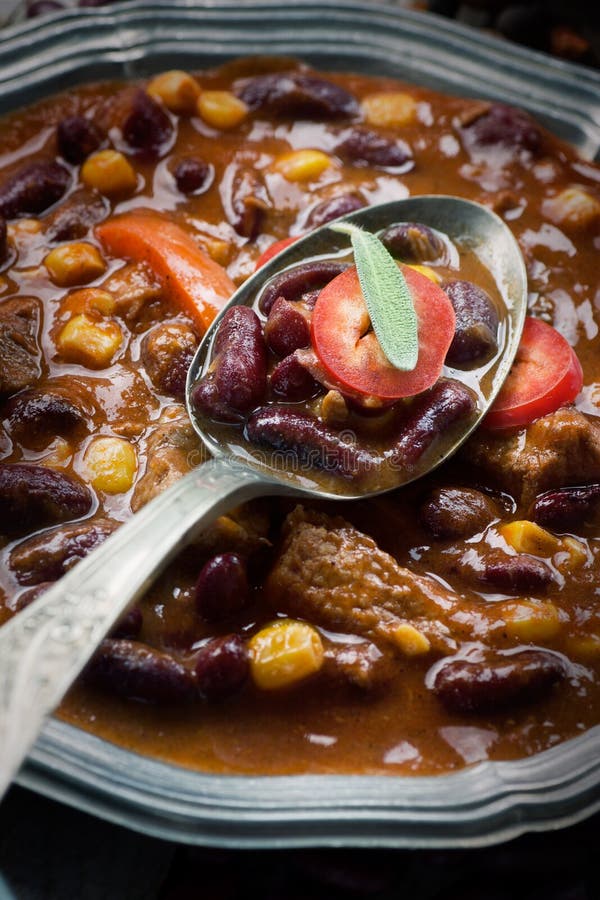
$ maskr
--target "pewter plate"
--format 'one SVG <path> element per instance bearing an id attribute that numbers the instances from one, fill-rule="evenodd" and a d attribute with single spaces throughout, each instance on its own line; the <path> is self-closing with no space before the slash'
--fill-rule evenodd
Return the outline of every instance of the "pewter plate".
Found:
<path id="1" fill-rule="evenodd" d="M 224 847 L 354 846 L 433 847 L 471 847 L 498 843 L 528 831 L 553 829 L 578 822 L 600 809 L 600 727 L 531 758 L 514 762 L 484 762 L 454 774 L 435 777 L 365 776 L 219 776 L 202 774 L 137 755 L 54 719 L 49 723 L 18 779 L 20 784 L 108 820 L 166 839 Z M 495 39 L 439 18 L 380 4 L 302 0 L 286 6 L 275 0 L 248 5 L 172 0 L 168 3 L 127 3 L 101 11 L 68 11 L 3 31 L 0 47 L 0 112 L 6 112 L 78 83 L 109 78 L 137 78 L 171 67 L 199 69 L 239 56 L 261 53 L 295 55 L 320 68 L 388 75 L 451 93 L 496 99 L 526 107 L 559 136 L 575 144 L 584 158 L 600 158 L 600 74 Z"/>

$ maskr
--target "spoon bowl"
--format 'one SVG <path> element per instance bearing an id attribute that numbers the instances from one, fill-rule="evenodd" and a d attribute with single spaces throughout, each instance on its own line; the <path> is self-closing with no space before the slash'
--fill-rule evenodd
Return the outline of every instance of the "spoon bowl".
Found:
<path id="1" fill-rule="evenodd" d="M 347 499 L 381 491 L 363 491 L 351 484 L 333 489 L 318 483 L 307 474 L 269 466 L 268 460 L 241 446 L 224 445 L 194 412 L 190 392 L 209 365 L 216 332 L 226 311 L 236 305 L 251 305 L 264 284 L 277 273 L 309 258 L 341 255 L 347 248 L 347 238 L 325 226 L 305 235 L 264 266 L 242 285 L 205 335 L 189 370 L 186 399 L 190 419 L 213 459 L 189 473 L 147 505 L 33 603 L 0 628 L 0 797 L 13 779 L 49 715 L 115 623 L 173 557 L 220 514 L 256 496 L 279 494 Z M 406 473 L 400 484 L 424 475 L 454 452 L 478 424 L 493 401 L 513 363 L 526 313 L 526 274 L 518 246 L 507 226 L 492 212 L 475 203 L 447 196 L 431 196 L 406 199 L 360 210 L 343 219 L 374 233 L 398 222 L 418 222 L 447 234 L 451 241 L 474 252 L 493 276 L 507 308 L 496 356 L 490 361 L 476 414 L 436 457 L 427 459 L 423 466 Z"/>

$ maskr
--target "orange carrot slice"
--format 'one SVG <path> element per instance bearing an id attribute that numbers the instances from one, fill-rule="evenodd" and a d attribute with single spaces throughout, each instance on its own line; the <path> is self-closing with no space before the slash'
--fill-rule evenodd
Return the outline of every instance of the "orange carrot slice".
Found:
<path id="1" fill-rule="evenodd" d="M 165 292 L 197 325 L 202 334 L 234 292 L 235 286 L 224 269 L 202 250 L 184 230 L 174 223 L 155 214 L 136 211 L 112 218 L 96 226 L 95 232 L 105 249 L 114 256 L 141 263 L 146 263 L 157 276 Z"/>

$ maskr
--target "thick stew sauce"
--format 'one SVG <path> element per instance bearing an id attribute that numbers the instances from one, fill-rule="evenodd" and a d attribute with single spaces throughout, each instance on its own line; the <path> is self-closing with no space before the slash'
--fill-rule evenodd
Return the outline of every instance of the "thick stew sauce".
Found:
<path id="1" fill-rule="evenodd" d="M 364 206 L 424 193 L 454 194 L 489 205 L 510 225 L 521 247 L 529 276 L 529 313 L 517 360 L 493 409 L 456 456 L 428 477 L 376 498 L 340 503 L 254 502 L 224 515 L 176 560 L 107 638 L 58 711 L 64 719 L 136 751 L 207 771 L 227 773 L 443 773 L 483 759 L 516 759 L 547 749 L 600 723 L 600 366 L 598 260 L 600 249 L 600 172 L 520 110 L 489 102 L 450 97 L 387 79 L 315 72 L 290 60 L 256 58 L 202 73 L 165 72 L 142 84 L 94 84 L 51 98 L 0 122 L 0 624 L 17 614 L 146 503 L 207 457 L 186 416 L 183 400 L 187 370 L 200 338 L 238 284 L 295 237 Z M 196 390 L 195 403 L 217 429 L 310 463 L 341 483 L 356 476 L 356 467 L 328 469 L 312 451 L 359 435 L 358 451 L 384 455 L 399 442 L 410 457 L 424 431 L 410 424 L 424 407 L 428 441 L 457 421 L 443 417 L 437 393 L 464 382 L 460 416 L 470 416 L 478 403 L 476 377 L 501 348 L 504 310 L 492 280 L 440 236 L 418 223 L 400 223 L 381 239 L 401 268 L 417 308 L 440 310 L 418 340 L 438 355 L 422 383 L 419 366 L 400 376 L 380 347 L 375 317 L 365 314 L 351 258 L 324 263 L 276 283 L 271 298 L 224 321 L 215 364 Z M 457 410 L 453 387 L 443 409 Z"/>

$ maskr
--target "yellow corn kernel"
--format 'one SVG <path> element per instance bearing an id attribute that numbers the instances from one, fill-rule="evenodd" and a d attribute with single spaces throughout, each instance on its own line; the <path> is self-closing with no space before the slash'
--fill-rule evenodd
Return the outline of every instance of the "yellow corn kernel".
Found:
<path id="1" fill-rule="evenodd" d="M 86 186 L 92 188 L 109 197 L 125 196 L 134 192 L 137 186 L 137 177 L 133 168 L 127 159 L 122 153 L 107 148 L 90 155 L 83 164 L 81 168 L 81 179 Z"/>
<path id="2" fill-rule="evenodd" d="M 309 149 L 303 149 L 281 154 L 273 164 L 273 169 L 291 182 L 307 182 L 316 180 L 328 168 L 332 165 L 332 159 L 325 153 L 319 150 Z"/>
<path id="3" fill-rule="evenodd" d="M 517 601 L 508 601 L 502 605 L 503 616 L 505 623 L 505 631 L 511 637 L 524 642 L 534 643 L 550 641 L 560 633 L 562 626 L 558 610 L 553 603 L 530 600 L 519 600 Z"/>
<path id="4" fill-rule="evenodd" d="M 563 550 L 567 553 L 567 561 L 565 565 L 566 570 L 573 570 L 578 568 L 587 562 L 588 556 L 587 548 L 583 542 L 572 537 L 568 536 L 561 540 Z M 560 563 L 558 568 L 562 571 L 562 566 Z"/>
<path id="5" fill-rule="evenodd" d="M 200 93 L 200 87 L 197 80 L 183 70 L 169 70 L 158 75 L 150 81 L 146 89 L 148 94 L 158 99 L 172 112 L 178 114 L 194 114 Z"/>
<path id="6" fill-rule="evenodd" d="M 366 96 L 362 102 L 362 107 L 366 122 L 377 127 L 400 127 L 407 126 L 415 122 L 417 117 L 417 102 L 410 94 L 403 92 L 379 92 Z"/>
<path id="7" fill-rule="evenodd" d="M 592 634 L 585 636 L 569 637 L 565 643 L 565 648 L 566 654 L 574 659 L 581 660 L 584 662 L 591 662 L 600 659 L 600 636 Z"/>
<path id="8" fill-rule="evenodd" d="M 89 282 L 100 276 L 105 271 L 106 265 L 98 249 L 88 242 L 74 242 L 56 248 L 50 251 L 43 260 L 53 282 L 58 286 L 67 287 Z"/>
<path id="9" fill-rule="evenodd" d="M 249 642 L 250 664 L 251 675 L 256 685 L 263 690 L 275 690 L 291 686 L 319 671 L 323 663 L 324 652 L 320 635 L 312 626 L 303 622 L 289 619 L 278 621 L 255 634 Z"/>
<path id="10" fill-rule="evenodd" d="M 79 363 L 90 368 L 102 368 L 108 366 L 122 342 L 122 333 L 116 322 L 112 321 L 97 322 L 84 314 L 79 314 L 70 319 L 61 331 L 56 342 L 58 351 L 63 358 L 71 362 Z"/>
<path id="11" fill-rule="evenodd" d="M 565 189 L 554 197 L 546 201 L 543 205 L 543 212 L 555 223 L 573 230 L 583 230 L 600 221 L 600 200 L 581 188 L 573 186 Z"/>
<path id="12" fill-rule="evenodd" d="M 84 457 L 84 463 L 87 475 L 91 485 L 96 490 L 111 494 L 125 493 L 132 487 L 137 469 L 137 457 L 133 446 L 125 439 L 114 437 L 98 437 L 88 447 Z"/>
<path id="13" fill-rule="evenodd" d="M 395 644 L 405 656 L 416 656 L 425 654 L 429 652 L 431 648 L 430 640 L 425 635 L 412 625 L 408 623 L 404 623 L 395 628 L 392 636 Z"/>
<path id="14" fill-rule="evenodd" d="M 560 539 L 535 523 L 528 520 L 519 520 L 505 524 L 499 528 L 499 532 L 508 544 L 516 551 L 520 553 L 526 553 L 541 557 L 550 557 L 555 553 L 562 549 Z"/>
<path id="15" fill-rule="evenodd" d="M 98 288 L 84 288 L 73 292 L 67 296 L 61 305 L 62 308 L 68 310 L 73 313 L 98 313 L 103 316 L 109 316 L 113 314 L 116 308 L 116 299 L 114 295 L 106 290 Z"/>
<path id="16" fill-rule="evenodd" d="M 197 102 L 197 110 L 202 119 L 210 126 L 220 130 L 228 130 L 234 128 L 244 120 L 248 113 L 248 106 L 231 92 L 222 90 L 206 90 L 201 92 Z"/>
<path id="17" fill-rule="evenodd" d="M 410 264 L 408 267 L 416 271 L 426 277 L 433 282 L 437 284 L 441 284 L 441 276 L 431 267 L 421 264 Z"/>

